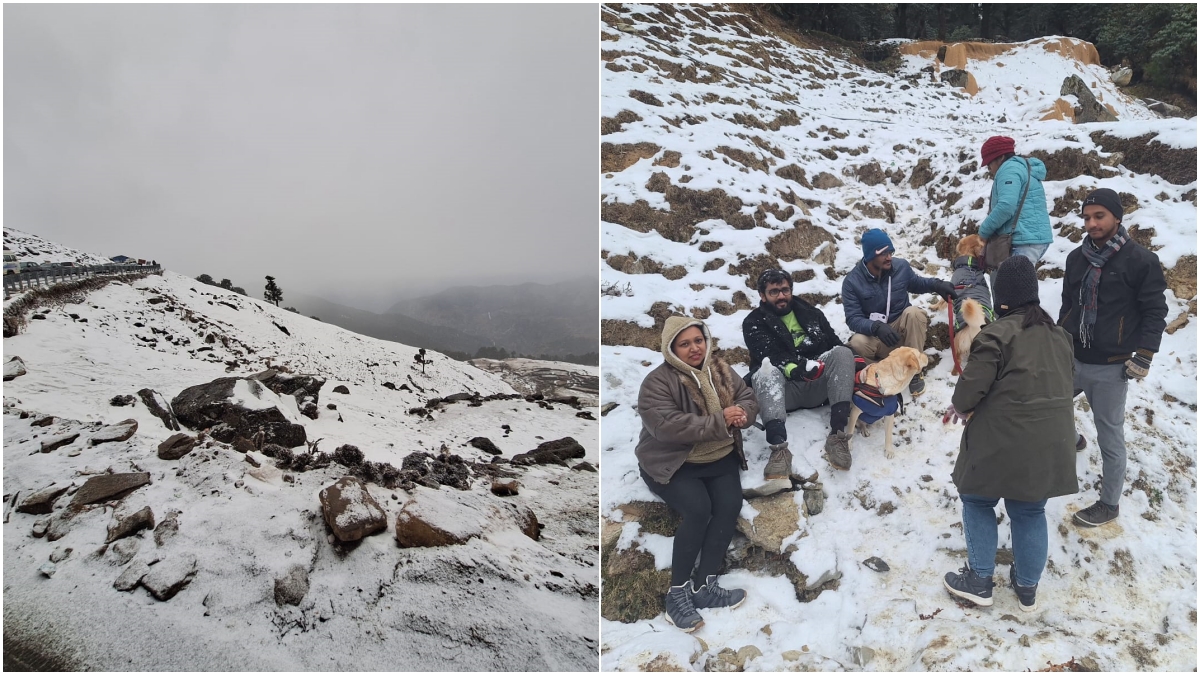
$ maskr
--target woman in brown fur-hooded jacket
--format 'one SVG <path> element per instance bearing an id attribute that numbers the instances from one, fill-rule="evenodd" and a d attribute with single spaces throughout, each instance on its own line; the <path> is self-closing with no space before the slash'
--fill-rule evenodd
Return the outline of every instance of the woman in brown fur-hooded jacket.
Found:
<path id="1" fill-rule="evenodd" d="M 716 576 L 733 535 L 742 503 L 740 471 L 746 469 L 740 430 L 758 415 L 758 404 L 752 389 L 725 363 L 710 353 L 711 336 L 706 325 L 698 320 L 673 315 L 665 323 L 660 346 L 666 362 L 650 372 L 641 385 L 637 409 L 644 425 L 635 452 L 647 487 L 683 518 L 674 536 L 671 586 L 666 599 L 667 617 L 674 624 L 689 633 L 704 623 L 696 609 L 739 606 L 747 596 L 744 590 L 720 588 Z"/>

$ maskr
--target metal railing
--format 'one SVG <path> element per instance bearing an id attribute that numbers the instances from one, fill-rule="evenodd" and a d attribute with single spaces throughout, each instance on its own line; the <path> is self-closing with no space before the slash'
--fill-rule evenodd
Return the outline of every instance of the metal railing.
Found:
<path id="1" fill-rule="evenodd" d="M 161 271 L 161 265 L 131 265 L 114 263 L 107 265 L 73 266 L 67 267 L 50 266 L 42 268 L 4 275 L 4 289 L 6 297 L 12 292 L 53 286 L 64 282 L 100 276 L 123 276 L 159 272 Z"/>

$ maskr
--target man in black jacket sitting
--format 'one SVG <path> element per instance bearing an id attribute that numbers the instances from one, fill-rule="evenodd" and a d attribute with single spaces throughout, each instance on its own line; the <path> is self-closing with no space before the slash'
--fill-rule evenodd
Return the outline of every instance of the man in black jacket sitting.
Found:
<path id="1" fill-rule="evenodd" d="M 825 442 L 825 456 L 833 467 L 844 470 L 850 468 L 849 435 L 846 430 L 850 409 L 855 369 L 855 357 L 834 332 L 823 312 L 793 295 L 790 275 L 780 270 L 769 270 L 760 275 L 757 284 L 761 304 L 743 320 L 743 334 L 750 356 L 750 383 L 757 396 L 771 454 L 763 475 L 768 480 L 789 477 L 793 457 L 788 449 L 785 423 L 786 413 L 797 409 L 819 407 L 828 402 L 832 405 L 830 422 L 831 430 Z"/>

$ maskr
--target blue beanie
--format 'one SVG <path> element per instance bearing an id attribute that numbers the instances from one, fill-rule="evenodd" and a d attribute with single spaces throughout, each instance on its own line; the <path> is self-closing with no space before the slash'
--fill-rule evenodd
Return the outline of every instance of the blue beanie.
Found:
<path id="1" fill-rule="evenodd" d="M 895 249 L 886 233 L 880 229 L 876 228 L 868 231 L 862 235 L 863 262 L 869 261 L 882 253 L 886 250 L 894 253 Z"/>

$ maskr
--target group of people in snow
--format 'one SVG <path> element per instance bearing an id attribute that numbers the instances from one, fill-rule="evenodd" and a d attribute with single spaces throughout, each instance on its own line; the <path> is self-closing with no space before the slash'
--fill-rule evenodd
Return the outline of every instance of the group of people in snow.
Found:
<path id="1" fill-rule="evenodd" d="M 1094 418 L 1104 467 L 1099 500 L 1074 514 L 1076 524 L 1093 528 L 1116 519 L 1125 478 L 1124 412 L 1128 381 L 1146 377 L 1166 323 L 1165 279 L 1156 255 L 1133 241 L 1122 224 L 1123 210 L 1118 194 L 1106 187 L 1092 191 L 1080 209 L 1087 237 L 1067 257 L 1058 322 L 1041 308 L 1035 266 L 1053 240 L 1042 182 L 1047 172 L 1041 160 L 1017 156 L 1012 138 L 991 137 L 982 145 L 981 158 L 993 180 L 990 213 L 978 229 L 982 239 L 1011 245 L 1011 253 L 1001 262 L 988 251 L 991 270 L 990 306 L 996 318 L 974 340 L 942 422 L 965 425 L 952 477 L 960 493 L 969 564 L 943 579 L 948 592 L 979 605 L 991 605 L 998 532 L 994 508 L 1002 498 L 1011 523 L 1013 556 L 1009 579 L 1023 610 L 1036 610 L 1036 589 L 1047 560 L 1048 540 L 1045 506 L 1048 499 L 1078 492 L 1075 455 L 1087 445 L 1074 428 L 1074 397 L 1085 394 Z M 842 282 L 842 303 L 851 337 L 844 344 L 820 309 L 793 295 L 791 276 L 782 270 L 766 270 L 757 281 L 760 303 L 742 321 L 751 372 L 743 379 L 711 352 L 711 334 L 703 321 L 675 315 L 666 320 L 660 344 L 665 363 L 651 371 L 642 383 L 637 407 L 643 423 L 636 454 L 645 484 L 683 518 L 674 536 L 670 589 L 666 595 L 667 618 L 688 633 L 703 624 L 699 609 L 739 606 L 746 598 L 745 590 L 722 588 L 718 578 L 742 505 L 741 471 L 749 470 L 741 431 L 761 418 L 770 452 L 763 474 L 768 481 L 789 478 L 793 459 L 787 443 L 786 414 L 797 409 L 831 406 L 824 456 L 835 469 L 850 469 L 849 429 L 856 371 L 905 345 L 923 352 L 930 318 L 909 302 L 910 294 L 932 293 L 953 301 L 963 290 L 944 280 L 921 276 L 898 257 L 887 233 L 875 228 L 862 235 L 862 259 Z M 908 384 L 912 397 L 926 390 L 920 372 Z"/>

